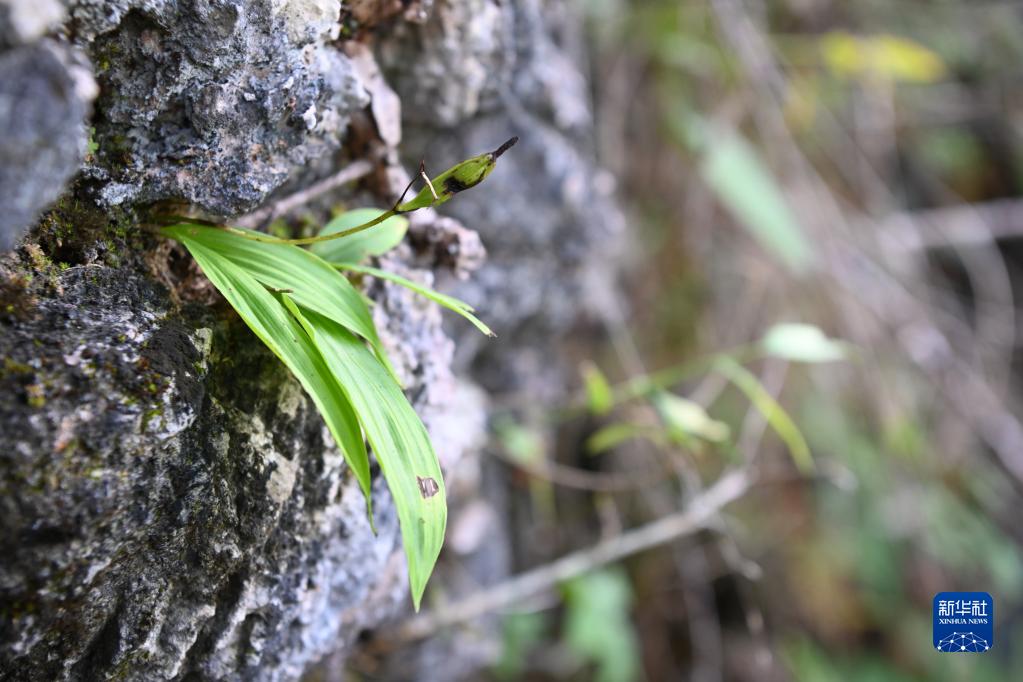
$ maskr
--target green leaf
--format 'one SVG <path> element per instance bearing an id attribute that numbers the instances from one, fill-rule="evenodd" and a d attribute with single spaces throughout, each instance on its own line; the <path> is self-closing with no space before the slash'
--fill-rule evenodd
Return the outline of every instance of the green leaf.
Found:
<path id="1" fill-rule="evenodd" d="M 615 447 L 627 441 L 638 438 L 647 438 L 656 442 L 663 441 L 659 429 L 622 422 L 615 422 L 602 427 L 587 439 L 586 446 L 590 454 L 599 454 Z"/>
<path id="2" fill-rule="evenodd" d="M 594 415 L 604 415 L 611 411 L 615 402 L 612 388 L 604 375 L 597 366 L 589 362 L 582 364 L 581 370 L 587 395 L 589 408 Z"/>
<path id="3" fill-rule="evenodd" d="M 496 337 L 493 331 L 473 314 L 474 309 L 466 303 L 456 298 L 442 294 L 430 288 L 398 275 L 381 269 L 349 262 L 330 263 L 335 268 L 359 273 L 390 281 L 405 287 L 464 317 L 483 333 L 491 337 Z"/>
<path id="4" fill-rule="evenodd" d="M 327 261 L 342 262 L 361 262 L 365 257 L 381 255 L 391 250 L 401 242 L 408 229 L 408 220 L 400 216 L 394 216 L 371 228 L 337 240 L 317 243 L 311 246 L 311 251 Z M 334 218 L 326 224 L 319 234 L 326 235 L 344 231 L 365 223 L 380 215 L 383 211 L 377 208 L 359 208 L 344 213 Z"/>
<path id="5" fill-rule="evenodd" d="M 183 236 L 178 238 L 193 256 L 208 278 L 224 296 L 259 339 L 290 369 L 313 400 L 358 482 L 366 499 L 367 513 L 372 523 L 369 461 L 361 431 L 353 408 L 310 338 L 280 302 L 249 274 L 235 264 L 191 239 Z"/>
<path id="6" fill-rule="evenodd" d="M 796 362 L 813 363 L 821 363 L 842 360 L 847 357 L 846 346 L 841 342 L 827 337 L 820 329 L 813 325 L 793 323 L 783 323 L 772 326 L 760 342 L 762 350 L 769 355 Z"/>
<path id="7" fill-rule="evenodd" d="M 591 678 L 598 682 L 630 682 L 640 678 L 639 647 L 635 630 L 629 615 L 632 598 L 632 589 L 627 576 L 620 568 L 610 568 L 579 577 L 566 583 L 564 587 L 566 607 L 565 624 L 565 641 L 571 651 L 584 660 L 596 664 L 596 674 Z"/>
<path id="8" fill-rule="evenodd" d="M 810 449 L 804 437 L 789 415 L 752 373 L 727 356 L 719 356 L 714 362 L 714 369 L 724 376 L 744 394 L 761 414 L 786 445 L 797 468 L 804 472 L 810 472 L 815 469 Z"/>
<path id="9" fill-rule="evenodd" d="M 726 442 L 730 435 L 729 426 L 723 422 L 712 419 L 700 404 L 664 391 L 653 396 L 652 401 L 671 435 L 680 440 L 693 436 L 714 443 Z"/>
<path id="10" fill-rule="evenodd" d="M 357 414 L 392 494 L 398 514 L 408 565 L 412 598 L 417 611 L 428 580 L 443 544 L 447 514 L 445 488 L 439 464 L 425 427 L 399 387 L 360 340 L 335 321 L 312 310 L 292 305 L 292 312 L 307 326 L 314 341 Z M 285 302 L 292 297 L 284 293 Z"/>
<path id="11" fill-rule="evenodd" d="M 545 613 L 509 613 L 502 618 L 502 654 L 493 667 L 493 673 L 500 680 L 519 680 L 526 669 L 534 646 L 543 641 L 547 627 L 547 618 Z"/>
<path id="12" fill-rule="evenodd" d="M 834 31 L 824 35 L 819 41 L 825 64 L 833 74 L 844 77 L 869 78 L 921 83 L 932 83 L 948 76 L 947 67 L 939 55 L 925 46 L 908 38 L 889 34 L 869 36 L 855 36 L 843 31 Z"/>
<path id="13" fill-rule="evenodd" d="M 529 428 L 507 416 L 503 416 L 496 419 L 494 423 L 494 430 L 499 442 L 509 457 L 515 462 L 527 465 L 534 464 L 543 460 L 545 455 L 545 449 L 542 437 L 536 430 Z"/>
<path id="14" fill-rule="evenodd" d="M 809 266 L 813 256 L 812 251 L 795 217 L 789 208 L 782 192 L 752 146 L 737 132 L 708 129 L 706 152 L 700 165 L 701 176 L 721 202 L 740 224 L 745 227 L 762 246 L 776 256 L 794 272 L 802 272 Z"/>
<path id="15" fill-rule="evenodd" d="M 368 309 L 359 293 L 349 281 L 323 260 L 306 250 L 293 245 L 266 243 L 246 239 L 217 228 L 184 223 L 164 228 L 164 234 L 180 241 L 188 239 L 240 267 L 261 283 L 273 289 L 290 292 L 294 301 L 301 306 L 325 315 L 371 343 L 377 356 L 392 375 L 396 376 L 377 333 Z"/>

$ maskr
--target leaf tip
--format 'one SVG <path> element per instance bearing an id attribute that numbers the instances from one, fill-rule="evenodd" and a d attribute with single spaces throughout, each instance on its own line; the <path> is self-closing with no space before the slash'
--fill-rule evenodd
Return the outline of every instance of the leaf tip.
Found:
<path id="1" fill-rule="evenodd" d="M 513 136 L 505 142 L 492 153 L 494 159 L 497 159 L 517 143 L 519 140 L 518 136 Z"/>

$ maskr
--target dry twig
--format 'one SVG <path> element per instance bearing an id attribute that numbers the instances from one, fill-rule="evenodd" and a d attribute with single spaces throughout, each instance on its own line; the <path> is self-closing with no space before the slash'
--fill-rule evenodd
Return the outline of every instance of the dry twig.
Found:
<path id="1" fill-rule="evenodd" d="M 410 619 L 393 631 L 382 633 L 379 638 L 382 642 L 409 642 L 429 637 L 442 628 L 472 620 L 487 613 L 512 607 L 540 594 L 563 582 L 642 551 L 667 543 L 706 528 L 723 507 L 744 495 L 753 483 L 747 470 L 741 469 L 727 474 L 692 500 L 685 509 L 614 537 L 517 576 L 501 584 L 489 587 L 435 611 L 421 614 Z"/>
<path id="2" fill-rule="evenodd" d="M 339 187 L 369 175 L 375 169 L 375 163 L 370 159 L 359 159 L 344 167 L 334 174 L 302 190 L 273 202 L 253 212 L 240 217 L 232 223 L 243 228 L 256 228 L 307 204 L 312 200 Z"/>

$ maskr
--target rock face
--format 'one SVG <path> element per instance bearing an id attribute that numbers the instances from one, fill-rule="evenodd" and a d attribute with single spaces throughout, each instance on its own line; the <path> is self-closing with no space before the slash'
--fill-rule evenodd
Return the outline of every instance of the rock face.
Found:
<path id="1" fill-rule="evenodd" d="M 0 154 L 0 195 L 3 199 L 3 209 L 0 213 L 0 252 L 7 251 L 45 207 L 56 199 L 79 166 L 86 151 L 87 136 L 84 123 L 95 87 L 86 70 L 73 65 L 74 55 L 67 48 L 51 41 L 43 41 L 33 45 L 17 46 L 0 53 Z"/>
<path id="2" fill-rule="evenodd" d="M 360 491 L 336 449 L 329 445 L 322 422 L 294 378 L 224 307 L 172 306 L 167 293 L 132 268 L 74 266 L 53 277 L 53 295 L 38 299 L 25 319 L 4 326 L 0 341 L 0 408 L 1 534 L 5 559 L 0 566 L 2 669 L 5 679 L 170 679 L 196 675 L 201 679 L 295 679 L 307 665 L 342 645 L 408 599 L 397 523 L 381 478 L 376 481 L 378 536 L 370 532 Z M 382 327 L 395 339 L 408 332 L 417 340 L 391 351 L 427 414 L 453 389 L 448 368 L 452 344 L 440 335 L 438 312 L 394 289 L 378 292 Z M 401 318 L 385 318 L 386 311 L 401 310 Z"/>
<path id="3" fill-rule="evenodd" d="M 583 316 L 592 313 L 613 287 L 614 253 L 623 230 L 623 218 L 612 197 L 613 178 L 598 168 L 593 157 L 593 121 L 583 76 L 569 47 L 577 42 L 578 20 L 560 4 L 526 0 L 499 4 L 483 0 L 439 2 L 425 25 L 399 25 L 380 47 L 381 61 L 402 100 L 406 127 L 403 151 L 410 167 L 420 158 L 456 160 L 489 148 L 513 134 L 521 139 L 512 152 L 504 156 L 483 190 L 464 194 L 445 206 L 447 213 L 479 232 L 488 252 L 487 262 L 467 280 L 452 284 L 457 294 L 485 313 L 498 335 L 498 343 L 477 344 L 474 338 L 458 338 L 459 344 L 474 344 L 474 351 L 459 354 L 473 365 L 474 375 L 491 392 L 518 391 L 528 386 L 552 399 L 566 386 L 551 355 L 556 339 Z"/>
<path id="4" fill-rule="evenodd" d="M 441 457 L 452 499 L 453 549 L 491 581 L 507 570 L 494 496 L 475 500 L 484 477 L 478 457 L 486 414 L 486 395 L 451 372 L 458 366 L 492 393 L 536 386 L 538 396 L 554 395 L 561 384 L 554 343 L 577 319 L 591 266 L 620 221 L 588 149 L 592 126 L 582 78 L 567 49 L 574 20 L 554 3 L 471 0 L 333 2 L 329 0 L 72 0 L 66 6 L 38 0 L 54 17 L 28 22 L 21 0 L 13 0 L 0 28 L 0 77 L 9 59 L 14 79 L 0 78 L 0 157 L 22 159 L 14 177 L 0 164 L 0 189 L 6 206 L 21 207 L 8 178 L 39 178 L 20 215 L 0 225 L 9 245 L 61 191 L 76 167 L 80 179 L 15 251 L 0 260 L 0 641 L 0 678 L 24 680 L 295 680 L 330 653 L 333 665 L 318 672 L 331 680 L 360 633 L 409 607 L 396 518 L 381 477 L 374 483 L 377 535 L 370 533 L 358 488 L 300 386 L 205 283 L 184 253 L 138 231 L 132 211 L 162 199 L 199 206 L 214 216 L 232 216 L 262 203 L 289 178 L 292 187 L 330 165 L 346 135 L 394 143 L 393 127 L 365 122 L 369 92 L 382 93 L 387 84 L 364 88 L 341 37 L 368 42 L 403 106 L 401 155 L 440 166 L 493 147 L 514 133 L 522 140 L 483 186 L 444 206 L 452 217 L 417 216 L 408 240 L 382 266 L 428 283 L 436 276 L 474 303 L 502 337 L 485 343 L 454 322 L 459 348 L 443 333 L 438 308 L 391 284 L 368 282 L 375 322 Z M 89 72 L 89 62 L 101 89 L 89 115 Z M 462 657 L 463 675 L 487 661 L 482 655 Z M 470 228 L 480 230 L 491 258 L 478 271 L 484 250 Z M 354 157 L 373 148 L 356 140 L 346 150 Z M 27 101 L 40 109 L 30 118 L 17 114 Z M 97 146 L 86 157 L 86 122 Z M 394 188 L 376 182 L 381 203 Z"/>
<path id="5" fill-rule="evenodd" d="M 339 3 L 328 0 L 290 0 L 239 3 L 215 0 L 145 2 L 123 1 L 96 4 L 81 1 L 71 6 L 72 23 L 93 59 L 102 90 L 111 94 L 99 100 L 95 124 L 99 152 L 93 174 L 106 181 L 99 194 L 103 203 L 116 204 L 167 199 L 184 200 L 219 216 L 235 215 L 255 207 L 286 180 L 291 170 L 338 147 L 350 113 L 363 108 L 369 101 L 346 56 L 325 43 L 338 34 Z"/>

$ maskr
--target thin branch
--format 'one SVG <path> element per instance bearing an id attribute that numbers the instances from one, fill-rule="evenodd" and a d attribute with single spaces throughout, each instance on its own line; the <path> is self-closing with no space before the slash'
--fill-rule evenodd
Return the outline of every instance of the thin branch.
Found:
<path id="1" fill-rule="evenodd" d="M 496 455 L 504 462 L 528 474 L 562 487 L 605 493 L 627 492 L 648 488 L 663 481 L 665 476 L 664 472 L 654 472 L 653 475 L 640 476 L 624 473 L 590 471 L 547 460 L 532 462 L 520 461 L 500 451 Z"/>
<path id="2" fill-rule="evenodd" d="M 1016 199 L 1005 199 L 976 204 L 954 206 L 893 214 L 878 221 L 876 226 L 887 250 L 915 253 L 957 246 L 989 246 L 993 240 L 1023 239 L 1023 201 Z M 929 229 L 918 229 L 922 225 Z"/>
<path id="3" fill-rule="evenodd" d="M 275 201 L 253 212 L 234 220 L 232 224 L 246 228 L 256 228 L 307 204 L 312 200 L 339 187 L 369 175 L 377 165 L 370 159 L 363 158 L 355 161 L 341 169 L 336 173 L 302 190 Z"/>
<path id="4" fill-rule="evenodd" d="M 494 586 L 485 588 L 463 599 L 442 607 L 436 611 L 415 616 L 390 633 L 381 633 L 378 640 L 405 642 L 426 638 L 436 633 L 439 629 L 471 620 L 490 612 L 510 608 L 550 589 L 563 582 L 645 550 L 667 543 L 705 528 L 723 507 L 744 495 L 753 483 L 746 470 L 740 469 L 723 476 L 713 485 L 693 499 L 686 509 L 569 555 Z"/>

